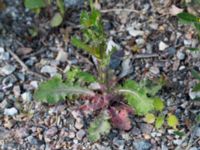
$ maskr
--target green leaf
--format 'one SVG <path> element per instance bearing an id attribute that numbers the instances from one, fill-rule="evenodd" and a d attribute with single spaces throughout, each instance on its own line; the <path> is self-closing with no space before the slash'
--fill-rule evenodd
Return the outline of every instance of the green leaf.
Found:
<path id="1" fill-rule="evenodd" d="M 154 106 L 155 110 L 160 111 L 162 111 L 164 109 L 164 105 L 163 101 L 159 98 L 154 98 Z"/>
<path id="2" fill-rule="evenodd" d="M 155 123 L 155 127 L 158 129 L 161 128 L 164 123 L 164 117 L 165 119 L 164 115 L 159 115 L 161 116 L 158 116 Z"/>
<path id="3" fill-rule="evenodd" d="M 72 40 L 72 44 L 78 48 L 82 49 L 88 52 L 92 55 L 99 59 L 100 59 L 100 55 L 99 54 L 94 47 L 91 47 L 86 44 L 77 38 L 73 37 Z"/>
<path id="4" fill-rule="evenodd" d="M 56 27 L 60 25 L 62 23 L 63 19 L 62 15 L 60 13 L 56 13 L 53 17 L 50 22 L 51 27 Z"/>
<path id="5" fill-rule="evenodd" d="M 177 125 L 179 124 L 178 120 L 176 116 L 171 114 L 168 114 L 167 121 L 168 125 L 173 128 L 176 129 L 177 129 Z"/>
<path id="6" fill-rule="evenodd" d="M 110 123 L 108 121 L 109 118 L 107 114 L 102 114 L 104 115 L 101 115 L 92 122 L 91 122 L 90 126 L 88 130 L 88 135 L 89 133 L 88 137 L 90 141 L 95 142 L 100 139 L 101 135 L 104 135 L 109 133 L 111 128 Z"/>
<path id="7" fill-rule="evenodd" d="M 200 83 L 196 84 L 198 85 L 195 85 L 192 91 L 195 92 L 196 92 L 200 91 Z"/>
<path id="8" fill-rule="evenodd" d="M 147 115 L 146 113 L 144 120 L 146 121 L 144 122 L 150 123 L 154 123 L 155 119 L 155 118 L 154 114 L 150 113 L 148 113 Z"/>
<path id="9" fill-rule="evenodd" d="M 194 23 L 194 27 L 198 30 L 196 31 L 200 31 L 200 24 L 198 23 Z"/>
<path id="10" fill-rule="evenodd" d="M 124 94 L 127 100 L 129 105 L 134 108 L 137 114 L 140 115 L 144 115 L 148 113 L 153 110 L 154 110 L 153 99 L 147 96 L 147 93 L 143 90 L 145 89 L 140 89 L 139 85 L 135 82 L 131 80 L 127 80 L 123 86 L 123 88 L 118 91 Z"/>
<path id="11" fill-rule="evenodd" d="M 200 48 L 188 48 L 188 50 L 193 51 L 200 51 Z"/>
<path id="12" fill-rule="evenodd" d="M 186 12 L 181 12 L 183 13 L 179 13 L 177 16 L 180 20 L 186 22 L 186 23 L 190 23 L 199 22 L 199 18 L 198 17 Z"/>
<path id="13" fill-rule="evenodd" d="M 192 76 L 197 79 L 200 80 L 200 74 L 196 71 L 193 69 L 191 71 Z"/>
<path id="14" fill-rule="evenodd" d="M 76 80 L 83 82 L 90 83 L 95 82 L 98 80 L 93 75 L 87 72 L 82 71 L 78 68 L 74 68 L 70 69 L 67 73 L 67 82 L 73 83 Z"/>
<path id="15" fill-rule="evenodd" d="M 68 84 L 63 83 L 61 76 L 56 76 L 51 79 L 47 81 L 40 84 L 39 88 L 35 91 L 34 95 L 34 99 L 38 100 L 39 101 L 48 103 L 53 104 L 54 104 L 62 100 L 65 100 L 66 96 L 77 95 L 83 94 L 88 95 L 94 95 L 94 93 L 88 89 L 82 88 L 78 86 L 66 85 Z"/>
<path id="16" fill-rule="evenodd" d="M 58 7 L 60 12 L 62 15 L 63 16 L 64 16 L 65 10 L 64 4 L 64 0 L 56 0 L 57 7 Z"/>
<path id="17" fill-rule="evenodd" d="M 45 0 L 25 0 L 24 3 L 25 7 L 29 9 L 36 9 L 46 7 L 46 5 Z"/>

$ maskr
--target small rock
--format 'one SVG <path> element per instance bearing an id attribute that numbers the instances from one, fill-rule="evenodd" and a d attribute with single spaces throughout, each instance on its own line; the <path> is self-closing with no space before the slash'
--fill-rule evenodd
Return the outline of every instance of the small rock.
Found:
<path id="1" fill-rule="evenodd" d="M 128 27 L 127 30 L 131 36 L 135 37 L 138 36 L 143 36 L 144 35 L 144 31 L 140 30 L 136 30 L 132 28 L 134 27 Z"/>
<path id="2" fill-rule="evenodd" d="M 177 50 L 173 47 L 170 47 L 166 49 L 166 54 L 165 55 L 170 58 L 171 57 L 173 57 L 175 55 L 176 51 Z"/>
<path id="3" fill-rule="evenodd" d="M 141 131 L 145 134 L 151 134 L 151 132 L 153 128 L 153 126 L 149 124 L 141 123 L 140 127 Z"/>
<path id="4" fill-rule="evenodd" d="M 158 75 L 160 72 L 159 68 L 155 66 L 153 66 L 150 68 L 150 72 L 156 75 Z"/>
<path id="5" fill-rule="evenodd" d="M 74 118 L 74 119 L 78 120 L 83 117 L 82 116 L 82 115 L 80 111 L 76 110 L 72 110 L 71 113 Z"/>
<path id="6" fill-rule="evenodd" d="M 0 53 L 0 60 L 9 60 L 10 58 L 10 54 L 7 52 L 2 52 L 4 53 Z"/>
<path id="7" fill-rule="evenodd" d="M 115 145 L 116 146 L 118 150 L 124 150 L 125 142 L 124 140 L 121 140 L 117 138 L 114 138 L 113 141 L 113 145 Z"/>
<path id="8" fill-rule="evenodd" d="M 134 136 L 137 136 L 141 134 L 141 130 L 139 128 L 133 127 L 132 131 L 131 131 Z"/>
<path id="9" fill-rule="evenodd" d="M 116 69 L 120 66 L 122 59 L 124 55 L 124 51 L 122 50 L 114 52 L 111 56 L 110 63 L 109 65 L 111 69 Z"/>
<path id="10" fill-rule="evenodd" d="M 101 89 L 101 85 L 99 83 L 95 82 L 93 84 L 92 82 L 89 86 L 89 88 L 93 90 L 97 90 Z"/>
<path id="11" fill-rule="evenodd" d="M 0 92 L 0 102 L 2 102 L 4 98 L 4 93 L 2 92 Z"/>
<path id="12" fill-rule="evenodd" d="M 136 42 L 139 48 L 143 47 L 145 42 L 146 41 L 142 38 L 138 38 L 137 40 L 136 38 Z"/>
<path id="13" fill-rule="evenodd" d="M 128 58 L 124 60 L 123 59 L 122 66 L 122 70 L 120 75 L 118 76 L 121 78 L 122 78 L 133 72 L 133 69 L 131 64 L 131 60 L 132 59 Z"/>
<path id="14" fill-rule="evenodd" d="M 3 75 L 8 75 L 14 72 L 16 68 L 15 66 L 11 65 L 5 65 L 5 66 L 1 68 L 1 72 L 0 73 L 5 74 Z"/>
<path id="15" fill-rule="evenodd" d="M 25 128 L 21 128 L 17 129 L 15 133 L 16 137 L 23 138 L 27 137 L 28 136 L 29 136 L 28 130 Z"/>
<path id="16" fill-rule="evenodd" d="M 177 58 L 180 60 L 184 60 L 185 58 L 185 54 L 183 52 L 179 51 L 177 53 Z"/>
<path id="17" fill-rule="evenodd" d="M 198 137 L 200 137 L 200 127 L 197 127 L 195 130 L 195 135 Z"/>
<path id="18" fill-rule="evenodd" d="M 152 146 L 149 142 L 145 141 L 141 140 L 143 141 L 138 141 L 140 140 L 133 142 L 133 144 L 136 150 L 150 150 L 150 149 Z"/>
<path id="19" fill-rule="evenodd" d="M 28 142 L 33 145 L 38 145 L 38 140 L 31 135 L 27 137 Z"/>
<path id="20" fill-rule="evenodd" d="M 17 80 L 17 79 L 13 74 L 11 75 L 10 75 L 4 78 L 2 82 L 3 88 L 4 89 L 6 89 L 12 87 L 13 85 Z"/>
<path id="21" fill-rule="evenodd" d="M 190 89 L 189 91 L 189 95 L 192 100 L 197 98 L 200 97 L 200 92 L 193 92 L 193 89 Z"/>
<path id="22" fill-rule="evenodd" d="M 66 62 L 68 59 L 68 54 L 62 49 L 60 49 L 57 55 L 56 60 L 60 62 Z"/>
<path id="23" fill-rule="evenodd" d="M 31 81 L 30 84 L 33 88 L 33 89 L 37 89 L 38 87 L 38 81 Z"/>
<path id="24" fill-rule="evenodd" d="M 84 4 L 84 0 L 64 0 L 64 3 L 66 8 L 75 7 L 79 7 Z"/>
<path id="25" fill-rule="evenodd" d="M 54 67 L 46 65 L 47 66 L 42 67 L 41 72 L 42 73 L 47 73 L 52 77 L 56 75 L 57 73 L 57 69 Z"/>
<path id="26" fill-rule="evenodd" d="M 200 150 L 196 147 L 192 147 L 188 150 Z"/>
<path id="27" fill-rule="evenodd" d="M 75 124 L 75 128 L 80 130 L 81 129 L 82 129 L 84 125 L 82 120 L 80 119 L 76 121 Z"/>
<path id="28" fill-rule="evenodd" d="M 18 98 L 20 96 L 21 92 L 20 86 L 18 85 L 17 85 L 13 87 L 13 92 L 16 98 Z"/>
<path id="29" fill-rule="evenodd" d="M 6 52 L 5 51 L 3 47 L 0 47 L 0 53 Z"/>
<path id="30" fill-rule="evenodd" d="M 32 94 L 29 92 L 24 92 L 21 96 L 24 102 L 25 101 L 31 101 L 32 99 Z"/>
<path id="31" fill-rule="evenodd" d="M 75 133 L 71 131 L 70 131 L 68 135 L 69 138 L 73 139 L 75 137 Z"/>
<path id="32" fill-rule="evenodd" d="M 13 116 L 17 114 L 18 112 L 18 110 L 14 107 L 10 108 L 6 108 L 4 111 L 4 115 Z"/>
<path id="33" fill-rule="evenodd" d="M 79 130 L 76 134 L 76 136 L 78 140 L 82 140 L 83 138 L 86 134 L 87 133 L 83 130 Z"/>
<path id="34" fill-rule="evenodd" d="M 45 136 L 50 137 L 54 136 L 58 131 L 59 130 L 55 127 L 53 127 L 49 129 L 45 132 Z"/>
<path id="35" fill-rule="evenodd" d="M 159 50 L 161 51 L 165 50 L 168 46 L 167 44 L 162 41 L 159 43 Z"/>

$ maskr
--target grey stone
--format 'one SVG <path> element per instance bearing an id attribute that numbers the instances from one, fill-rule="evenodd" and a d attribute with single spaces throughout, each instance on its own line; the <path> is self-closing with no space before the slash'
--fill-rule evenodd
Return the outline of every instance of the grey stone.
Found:
<path id="1" fill-rule="evenodd" d="M 0 103 L 4 98 L 4 93 L 2 92 L 0 92 Z"/>
<path id="2" fill-rule="evenodd" d="M 195 130 L 195 135 L 198 137 L 200 137 L 200 127 L 197 127 Z"/>
<path id="3" fill-rule="evenodd" d="M 124 60 L 123 59 L 122 66 L 122 70 L 120 75 L 118 76 L 121 78 L 125 77 L 126 76 L 132 72 L 133 72 L 133 69 L 131 64 L 131 60 L 132 59 L 128 58 Z"/>
<path id="4" fill-rule="evenodd" d="M 193 91 L 192 87 L 189 91 L 189 95 L 191 99 L 195 99 L 199 97 L 200 97 L 200 92 L 193 92 Z"/>
<path id="5" fill-rule="evenodd" d="M 52 77 L 57 74 L 57 70 L 56 67 L 54 67 L 46 65 L 47 66 L 42 67 L 41 72 L 42 73 L 47 73 Z"/>
<path id="6" fill-rule="evenodd" d="M 7 52 L 2 52 L 4 53 L 0 53 L 0 60 L 9 60 L 10 58 L 10 54 Z"/>
<path id="7" fill-rule="evenodd" d="M 8 75 L 9 75 L 15 71 L 16 67 L 12 65 L 7 64 L 6 66 L 5 64 L 5 66 L 1 68 L 1 74 Z"/>
<path id="8" fill-rule="evenodd" d="M 17 81 L 16 77 L 12 74 L 13 75 L 10 75 L 4 78 L 2 82 L 3 88 L 4 89 L 6 89 L 12 87 L 15 82 Z"/>
<path id="9" fill-rule="evenodd" d="M 66 8 L 71 7 L 79 7 L 83 5 L 84 1 L 85 0 L 64 0 L 65 7 L 68 7 Z"/>
<path id="10" fill-rule="evenodd" d="M 80 130 L 81 129 L 83 128 L 84 124 L 82 120 L 83 119 L 80 119 L 76 120 L 75 124 L 75 128 Z"/>
<path id="11" fill-rule="evenodd" d="M 133 144 L 136 150 L 151 150 L 149 149 L 153 146 L 148 142 L 143 140 L 139 141 L 140 140 L 133 142 Z"/>
<path id="12" fill-rule="evenodd" d="M 13 116 L 17 114 L 18 112 L 18 110 L 14 107 L 10 108 L 6 108 L 4 111 L 4 115 Z"/>
<path id="13" fill-rule="evenodd" d="M 32 99 L 32 94 L 29 92 L 24 92 L 21 96 L 24 102 L 25 101 L 31 101 Z"/>
<path id="14" fill-rule="evenodd" d="M 33 145 L 38 145 L 38 140 L 31 135 L 27 137 L 28 142 Z"/>
<path id="15" fill-rule="evenodd" d="M 58 131 L 59 130 L 55 127 L 52 127 L 45 132 L 45 136 L 50 137 L 54 136 Z"/>
<path id="16" fill-rule="evenodd" d="M 22 73 L 17 73 L 16 75 L 19 80 L 24 81 L 25 81 L 25 75 Z"/>
<path id="17" fill-rule="evenodd" d="M 87 133 L 83 130 L 79 130 L 76 134 L 76 136 L 78 140 L 82 140 L 83 138 L 86 134 Z"/>
<path id="18" fill-rule="evenodd" d="M 118 148 L 116 149 L 123 150 L 125 145 L 125 141 L 123 140 L 117 139 L 119 138 L 114 138 L 113 141 L 113 145 L 114 145 Z"/>
<path id="19" fill-rule="evenodd" d="M 155 66 L 153 66 L 150 68 L 150 72 L 156 75 L 158 75 L 160 72 L 159 68 Z"/>
<path id="20" fill-rule="evenodd" d="M 20 96 L 21 92 L 20 86 L 18 85 L 17 85 L 13 87 L 13 92 L 16 98 L 18 98 Z"/>
<path id="21" fill-rule="evenodd" d="M 151 132 L 153 128 L 153 126 L 149 124 L 141 123 L 140 128 L 141 129 L 143 133 L 147 134 L 151 134 Z"/>
<path id="22" fill-rule="evenodd" d="M 161 51 L 165 50 L 168 46 L 167 44 L 162 41 L 159 43 L 159 50 Z"/>
<path id="23" fill-rule="evenodd" d="M 184 53 L 180 51 L 178 51 L 177 54 L 177 58 L 180 60 L 184 60 L 185 58 L 185 53 Z"/>

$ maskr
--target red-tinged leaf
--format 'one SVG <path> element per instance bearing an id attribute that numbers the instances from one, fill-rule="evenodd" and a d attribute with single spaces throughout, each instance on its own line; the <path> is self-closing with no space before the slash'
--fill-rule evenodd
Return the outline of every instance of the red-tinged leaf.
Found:
<path id="1" fill-rule="evenodd" d="M 111 118 L 112 125 L 116 128 L 124 130 L 126 130 L 126 131 L 131 129 L 131 122 L 128 116 L 128 113 L 126 109 L 122 109 L 118 111 L 113 107 L 112 106 L 109 110 Z"/>
<path id="2" fill-rule="evenodd" d="M 90 99 L 91 102 L 92 103 L 83 105 L 79 108 L 83 111 L 96 111 L 100 109 L 102 109 L 108 106 L 109 104 L 109 96 L 95 95 L 97 96 L 95 96 Z"/>

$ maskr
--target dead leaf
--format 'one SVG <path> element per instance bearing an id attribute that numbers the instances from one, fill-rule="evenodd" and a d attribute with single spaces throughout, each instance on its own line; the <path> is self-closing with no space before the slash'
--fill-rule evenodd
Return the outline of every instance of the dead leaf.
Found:
<path id="1" fill-rule="evenodd" d="M 172 5 L 169 10 L 169 13 L 173 16 L 175 16 L 180 13 L 183 12 L 183 9 L 176 7 L 178 6 Z"/>

